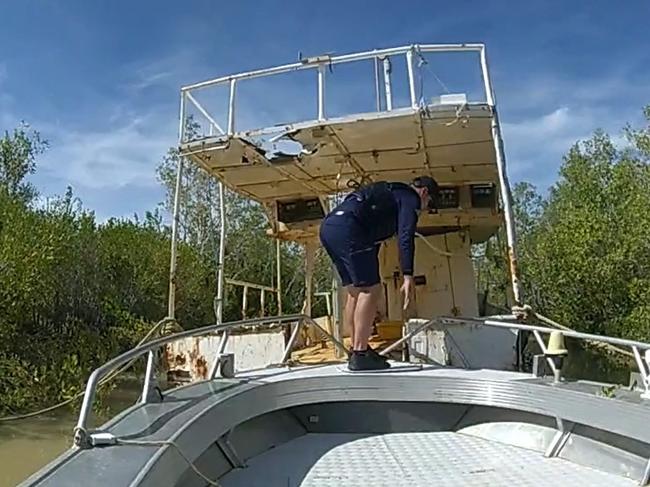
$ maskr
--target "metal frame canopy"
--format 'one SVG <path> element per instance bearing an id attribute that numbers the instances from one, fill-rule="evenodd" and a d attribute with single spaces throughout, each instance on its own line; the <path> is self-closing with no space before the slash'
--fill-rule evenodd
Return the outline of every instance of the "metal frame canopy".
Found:
<path id="1" fill-rule="evenodd" d="M 283 239 L 308 241 L 316 236 L 320 218 L 318 213 L 286 225 L 279 213 L 281 204 L 308 200 L 326 212 L 330 199 L 350 190 L 352 186 L 375 180 L 407 181 L 418 175 L 430 174 L 443 186 L 458 187 L 460 204 L 455 208 L 423 216 L 421 224 L 426 227 L 471 228 L 484 240 L 505 221 L 515 304 L 521 304 L 520 289 L 516 264 L 514 227 L 501 133 L 484 44 L 414 44 L 406 46 L 334 56 L 326 55 L 303 58 L 294 63 L 225 76 L 181 87 L 179 134 L 179 164 L 174 222 L 176 229 L 182 168 L 185 157 L 202 167 L 226 186 L 238 193 L 265 205 L 272 227 L 272 235 Z M 246 83 L 254 79 L 271 78 L 298 72 L 315 73 L 315 113 L 307 119 L 238 131 L 240 117 L 246 118 L 247 99 L 242 99 Z M 418 84 L 419 68 L 429 53 L 476 53 L 482 81 L 482 100 L 472 102 L 464 93 L 426 101 Z M 328 117 L 327 84 L 334 66 L 374 63 L 374 86 L 368 86 L 376 95 L 376 110 Z M 492 208 L 476 208 L 469 204 L 471 187 L 489 184 L 499 190 L 499 204 Z M 398 107 L 393 79 L 393 66 L 404 66 L 408 103 Z M 227 110 L 213 111 L 212 104 L 200 100 L 210 100 L 210 91 L 227 89 Z M 172 249 L 171 278 L 175 277 L 175 230 Z M 256 110 L 265 111 L 263 100 L 256 102 Z M 226 118 L 225 128 L 217 121 Z M 170 299 L 170 317 L 174 313 Z"/>
<path id="2" fill-rule="evenodd" d="M 297 63 L 228 76 L 183 87 L 181 91 L 180 153 L 189 157 L 236 191 L 259 202 L 300 197 L 333 195 L 347 190 L 349 181 L 362 182 L 375 179 L 409 180 L 419 174 L 430 174 L 443 184 L 500 183 L 498 135 L 492 129 L 493 123 L 498 127 L 484 46 L 480 44 L 458 45 L 417 45 L 338 56 L 320 56 L 303 59 Z M 316 71 L 316 111 L 311 119 L 249 130 L 239 130 L 238 88 L 250 80 L 309 70 Z M 469 102 L 465 96 L 442 98 L 428 104 L 416 88 L 417 68 L 426 53 L 463 52 L 477 53 L 483 82 L 483 100 Z M 375 62 L 376 111 L 328 117 L 326 101 L 328 72 L 338 65 L 352 65 L 371 60 Z M 391 58 L 394 62 L 404 56 L 408 86 L 408 106 L 394 108 Z M 224 86 L 229 90 L 227 114 L 209 111 L 198 99 L 199 95 Z M 267 146 L 277 146 L 292 144 L 292 150 L 273 152 Z M 225 131 L 218 122 L 225 114 L 228 121 Z M 382 92 L 380 79 L 379 63 L 384 64 Z M 207 130 L 197 134 L 196 124 L 203 127 L 207 122 Z M 188 128 L 187 117 L 193 117 L 194 127 Z M 266 110 L 261 100 L 259 110 Z"/>

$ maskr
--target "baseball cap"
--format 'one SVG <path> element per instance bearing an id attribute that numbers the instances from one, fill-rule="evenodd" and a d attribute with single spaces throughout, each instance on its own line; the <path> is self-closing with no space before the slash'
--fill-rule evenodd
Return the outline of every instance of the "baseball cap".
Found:
<path id="1" fill-rule="evenodd" d="M 420 188 L 425 187 L 428 189 L 429 199 L 429 209 L 434 209 L 437 207 L 438 191 L 438 185 L 436 181 L 432 178 L 428 176 L 418 176 L 413 181 L 413 185 Z"/>

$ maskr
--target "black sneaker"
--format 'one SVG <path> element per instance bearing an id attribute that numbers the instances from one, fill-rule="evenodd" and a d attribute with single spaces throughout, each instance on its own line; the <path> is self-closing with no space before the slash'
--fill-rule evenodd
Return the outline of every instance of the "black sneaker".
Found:
<path id="1" fill-rule="evenodd" d="M 370 349 L 365 351 L 354 351 L 350 357 L 348 364 L 348 369 L 352 371 L 377 370 L 382 370 L 390 368 L 390 365 L 386 359 Z"/>
<path id="2" fill-rule="evenodd" d="M 368 346 L 367 351 L 370 355 L 374 355 L 375 357 L 380 359 L 384 361 L 388 361 L 388 359 L 386 356 L 382 355 L 381 355 L 369 345 Z"/>
<path id="3" fill-rule="evenodd" d="M 369 345 L 367 347 L 367 352 L 371 355 L 376 356 L 374 357 L 384 361 L 388 361 L 388 358 L 385 356 L 380 354 Z M 354 352 L 352 348 L 351 347 L 348 353 L 348 358 L 352 356 Z"/>

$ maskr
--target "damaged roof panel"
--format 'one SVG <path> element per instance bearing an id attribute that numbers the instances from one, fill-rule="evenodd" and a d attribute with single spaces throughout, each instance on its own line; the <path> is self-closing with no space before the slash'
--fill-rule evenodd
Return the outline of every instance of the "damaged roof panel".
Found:
<path id="1" fill-rule="evenodd" d="M 267 201 L 296 195 L 311 196 L 322 196 L 348 190 L 346 185 L 349 180 L 375 179 L 408 180 L 417 175 L 427 173 L 432 175 L 442 184 L 465 182 L 498 182 L 493 142 L 490 128 L 491 112 L 483 105 L 441 106 L 434 109 L 389 112 L 376 117 L 355 117 L 304 124 L 298 129 L 287 126 L 285 132 L 261 143 L 243 134 L 236 134 L 230 138 L 210 137 L 182 145 L 181 150 L 222 180 L 231 188 L 259 201 Z"/>

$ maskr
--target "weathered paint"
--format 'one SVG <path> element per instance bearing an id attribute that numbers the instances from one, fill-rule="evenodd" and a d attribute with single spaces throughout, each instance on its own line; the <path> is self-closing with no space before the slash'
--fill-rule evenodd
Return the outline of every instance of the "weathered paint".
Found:
<path id="1" fill-rule="evenodd" d="M 165 361 L 168 380 L 172 382 L 188 382 L 207 379 L 211 365 L 218 352 L 220 338 L 219 334 L 183 339 L 168 345 L 165 350 Z M 237 372 L 265 367 L 281 361 L 284 349 L 284 335 L 282 327 L 273 330 L 251 333 L 235 333 L 230 335 L 225 352 L 235 353 L 235 371 Z"/>
<path id="2" fill-rule="evenodd" d="M 384 300 L 380 312 L 386 320 L 401 320 L 405 317 L 431 318 L 437 316 L 478 316 L 478 302 L 473 264 L 470 257 L 470 240 L 457 232 L 448 234 L 426 237 L 428 242 L 441 251 L 453 255 L 449 256 L 434 252 L 421 238 L 416 238 L 415 249 L 414 276 L 423 276 L 426 282 L 416 286 L 415 295 L 408 310 L 404 313 L 402 309 L 402 297 L 400 291 L 402 280 L 400 270 L 397 240 L 393 239 L 383 244 L 380 253 L 380 270 L 384 291 Z"/>
<path id="3" fill-rule="evenodd" d="M 508 247 L 508 255 L 509 269 L 511 280 L 511 285 L 513 294 L 514 304 L 516 306 L 521 306 L 521 300 L 520 283 L 519 276 L 518 261 L 516 255 L 516 250 L 512 247 Z"/>

